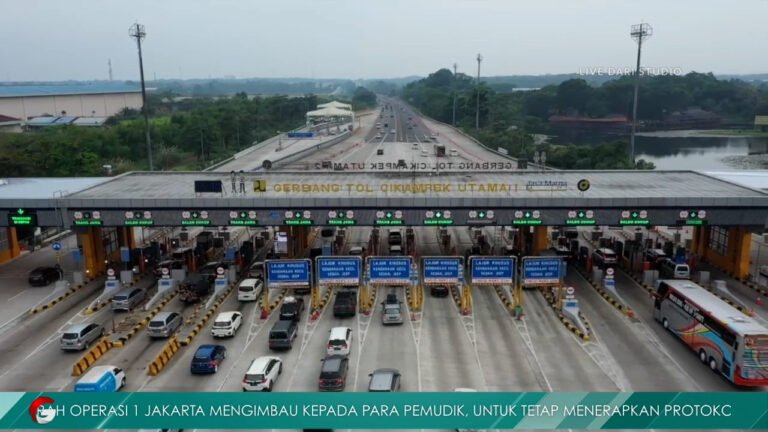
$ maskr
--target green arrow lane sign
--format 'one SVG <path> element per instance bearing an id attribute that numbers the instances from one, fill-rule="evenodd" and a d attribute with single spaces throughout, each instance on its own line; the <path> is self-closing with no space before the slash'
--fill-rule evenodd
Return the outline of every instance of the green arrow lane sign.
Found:
<path id="1" fill-rule="evenodd" d="M 31 211 L 20 208 L 15 211 L 8 213 L 8 225 L 13 227 L 14 226 L 37 226 L 37 216 L 35 211 Z"/>

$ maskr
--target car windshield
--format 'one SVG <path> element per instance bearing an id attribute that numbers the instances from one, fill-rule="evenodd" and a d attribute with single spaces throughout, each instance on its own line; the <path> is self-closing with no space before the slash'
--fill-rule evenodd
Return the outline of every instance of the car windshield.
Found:
<path id="1" fill-rule="evenodd" d="M 298 308 L 298 304 L 296 303 L 287 303 L 283 305 L 281 309 L 281 313 L 294 313 Z"/>
<path id="2" fill-rule="evenodd" d="M 67 340 L 75 340 L 78 338 L 78 334 L 76 333 L 65 333 L 62 335 L 62 339 Z"/>
<path id="3" fill-rule="evenodd" d="M 246 374 L 245 379 L 247 381 L 254 382 L 258 382 L 264 380 L 264 375 L 262 374 Z"/>

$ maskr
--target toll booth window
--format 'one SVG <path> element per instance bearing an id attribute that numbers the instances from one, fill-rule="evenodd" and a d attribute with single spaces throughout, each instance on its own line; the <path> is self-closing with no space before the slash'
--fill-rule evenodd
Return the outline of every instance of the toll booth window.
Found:
<path id="1" fill-rule="evenodd" d="M 728 234 L 728 229 L 716 226 L 712 226 L 714 227 L 710 227 L 710 236 L 709 243 L 708 247 L 717 253 L 722 256 L 726 256 L 726 252 L 727 250 L 729 237 Z"/>

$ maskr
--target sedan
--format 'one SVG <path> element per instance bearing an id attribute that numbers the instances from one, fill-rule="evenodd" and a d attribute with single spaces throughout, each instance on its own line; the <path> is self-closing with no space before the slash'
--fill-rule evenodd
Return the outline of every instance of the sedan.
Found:
<path id="1" fill-rule="evenodd" d="M 445 297 L 449 295 L 450 291 L 448 287 L 443 285 L 435 285 L 430 287 L 430 292 L 433 297 Z"/>
<path id="2" fill-rule="evenodd" d="M 30 285 L 35 286 L 45 286 L 53 282 L 60 280 L 62 275 L 60 269 L 56 267 L 38 267 L 29 273 L 28 281 Z"/>

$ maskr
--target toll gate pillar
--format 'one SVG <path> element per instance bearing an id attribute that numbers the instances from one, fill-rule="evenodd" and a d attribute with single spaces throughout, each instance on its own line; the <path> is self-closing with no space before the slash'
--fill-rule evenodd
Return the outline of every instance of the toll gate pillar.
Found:
<path id="1" fill-rule="evenodd" d="M 546 226 L 537 226 L 533 227 L 532 240 L 532 254 L 537 255 L 542 251 L 548 248 L 548 231 Z"/>
<path id="2" fill-rule="evenodd" d="M 94 277 L 104 272 L 106 268 L 104 248 L 101 232 L 101 229 L 89 227 L 84 229 L 77 234 L 78 240 L 78 244 L 82 249 L 83 262 L 85 269 L 85 274 L 89 277 Z"/>
<path id="3" fill-rule="evenodd" d="M 135 249 L 135 238 L 134 229 L 130 227 L 120 227 L 117 232 L 118 238 L 118 242 L 120 247 L 127 247 L 132 250 Z"/>
<path id="4" fill-rule="evenodd" d="M 8 261 L 20 255 L 21 251 L 18 241 L 17 233 L 15 228 L 11 227 L 3 229 L 6 231 L 7 249 L 0 250 L 0 263 Z"/>
<path id="5" fill-rule="evenodd" d="M 738 279 L 744 280 L 748 278 L 750 269 L 751 253 L 752 235 L 750 231 L 741 227 L 733 227 L 729 229 L 729 239 L 734 239 L 728 242 L 731 250 L 728 255 L 732 260 L 730 271 L 735 274 Z"/>

